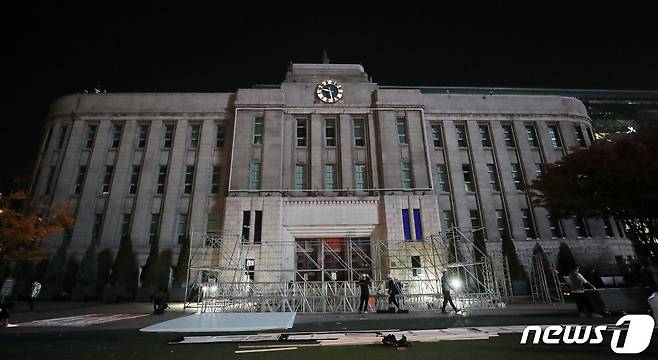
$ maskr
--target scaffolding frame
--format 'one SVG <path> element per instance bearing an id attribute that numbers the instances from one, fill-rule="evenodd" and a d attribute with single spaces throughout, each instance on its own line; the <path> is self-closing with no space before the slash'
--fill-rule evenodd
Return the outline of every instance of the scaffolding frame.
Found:
<path id="1" fill-rule="evenodd" d="M 551 303 L 555 302 L 560 303 L 564 303 L 564 299 L 557 272 L 552 263 L 548 264 L 548 268 L 545 268 L 542 259 L 540 255 L 533 255 L 532 260 L 530 276 L 530 285 L 532 300 L 533 302 L 544 303 Z"/>
<path id="2" fill-rule="evenodd" d="M 504 289 L 511 288 L 506 258 L 489 256 L 475 245 L 465 233 L 454 227 L 444 232 L 431 235 L 421 240 L 382 240 L 342 238 L 339 243 L 341 252 L 337 250 L 335 245 L 323 240 L 311 239 L 296 239 L 289 241 L 266 241 L 258 245 L 245 243 L 241 236 L 228 231 L 192 232 L 184 307 L 203 312 L 256 312 L 269 311 L 320 312 L 353 312 L 357 310 L 360 298 L 359 276 L 363 273 L 372 273 L 369 310 L 388 310 L 387 276 L 391 275 L 402 288 L 397 296 L 400 307 L 412 311 L 437 310 L 442 305 L 441 278 L 443 271 L 447 271 L 456 290 L 452 295 L 456 305 L 462 309 L 504 307 L 508 296 Z M 294 269 L 267 265 L 267 261 L 260 267 L 248 268 L 248 261 L 254 259 L 259 246 L 279 246 L 295 253 L 298 259 L 305 260 L 309 267 L 298 269 L 295 260 Z"/>

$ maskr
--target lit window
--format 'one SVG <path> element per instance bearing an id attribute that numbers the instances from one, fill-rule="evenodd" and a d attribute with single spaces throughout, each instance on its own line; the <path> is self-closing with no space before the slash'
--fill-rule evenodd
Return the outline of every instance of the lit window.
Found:
<path id="1" fill-rule="evenodd" d="M 434 124 L 431 126 L 432 138 L 434 147 L 437 148 L 443 147 L 442 129 L 440 124 Z"/>
<path id="2" fill-rule="evenodd" d="M 260 145 L 258 144 L 263 144 L 263 136 L 264 118 L 262 117 L 255 117 L 253 123 L 253 144 Z"/>
<path id="3" fill-rule="evenodd" d="M 305 179 L 305 165 L 303 164 L 296 164 L 295 171 L 295 190 L 298 191 L 302 191 L 306 188 Z"/>
<path id="4" fill-rule="evenodd" d="M 200 131 L 200 125 L 193 125 L 191 126 L 190 145 L 189 143 L 190 148 L 197 148 L 199 143 Z"/>
<path id="5" fill-rule="evenodd" d="M 163 148 L 168 149 L 172 147 L 173 140 L 174 134 L 174 125 L 170 124 L 166 125 L 165 126 L 163 141 Z"/>
<path id="6" fill-rule="evenodd" d="M 411 170 L 409 161 L 402 161 L 401 164 L 402 186 L 403 189 L 410 189 L 413 187 L 411 174 Z"/>
<path id="7" fill-rule="evenodd" d="M 465 186 L 465 190 L 468 192 L 474 192 L 475 190 L 475 183 L 474 183 L 470 164 L 462 164 L 462 169 L 464 180 Z"/>
<path id="8" fill-rule="evenodd" d="M 160 166 L 159 169 L 156 191 L 157 194 L 163 194 L 165 191 L 167 176 L 168 167 L 166 165 L 164 166 Z"/>
<path id="9" fill-rule="evenodd" d="M 534 125 L 526 125 L 526 130 L 528 142 L 531 147 L 537 147 L 539 146 L 535 127 Z"/>
<path id="10" fill-rule="evenodd" d="M 540 178 L 542 176 L 542 172 L 541 163 L 535 163 L 535 174 L 537 178 Z"/>
<path id="11" fill-rule="evenodd" d="M 553 125 L 548 127 L 549 135 L 550 140 L 552 145 L 554 148 L 558 149 L 562 147 L 562 143 L 560 137 L 558 127 Z"/>
<path id="12" fill-rule="evenodd" d="M 365 146 L 365 136 L 364 123 L 364 119 L 362 119 L 358 118 L 353 120 L 354 141 L 354 145 L 357 146 Z"/>
<path id="13" fill-rule="evenodd" d="M 251 212 L 249 211 L 243 211 L 243 216 L 241 237 L 243 243 L 247 243 L 249 242 L 250 230 L 250 218 Z"/>
<path id="14" fill-rule="evenodd" d="M 366 165 L 364 164 L 356 164 L 355 167 L 355 189 L 358 190 L 364 190 L 367 186 L 367 182 Z"/>
<path id="15" fill-rule="evenodd" d="M 103 181 L 101 190 L 102 194 L 107 194 L 110 192 L 112 176 L 113 174 L 113 168 L 115 168 L 111 165 L 107 166 L 106 165 L 106 170 Z"/>
<path id="16" fill-rule="evenodd" d="M 454 225 L 454 221 L 453 212 L 452 210 L 443 210 L 443 217 L 442 219 L 443 231 L 446 232 L 451 229 Z"/>
<path id="17" fill-rule="evenodd" d="M 496 212 L 497 225 L 498 229 L 501 240 L 503 239 L 507 239 L 509 235 L 509 233 L 506 218 L 505 213 L 502 209 L 498 209 L 494 211 Z"/>
<path id="18" fill-rule="evenodd" d="M 581 147 L 585 147 L 587 146 L 585 138 L 581 128 L 580 125 L 574 125 L 574 127 L 576 135 L 578 142 Z"/>
<path id="19" fill-rule="evenodd" d="M 225 129 L 224 125 L 220 124 L 217 124 L 216 133 L 216 148 L 223 148 L 225 140 Z"/>
<path id="20" fill-rule="evenodd" d="M 525 185 L 523 179 L 522 172 L 518 163 L 512 163 L 511 165 L 513 182 L 514 180 L 516 190 L 525 190 Z"/>
<path id="21" fill-rule="evenodd" d="M 332 146 L 330 147 L 336 146 L 336 123 L 335 119 L 325 119 L 325 145 L 328 146 Z"/>
<path id="22" fill-rule="evenodd" d="M 437 167 L 437 171 L 439 183 L 439 190 L 445 192 L 450 192 L 448 180 L 447 169 L 445 164 L 438 164 Z"/>
<path id="23" fill-rule="evenodd" d="M 335 189 L 336 185 L 336 165 L 334 164 L 328 164 L 326 165 L 325 166 L 325 189 L 329 191 L 333 191 Z"/>
<path id="24" fill-rule="evenodd" d="M 468 143 L 466 137 L 466 129 L 464 125 L 456 125 L 455 127 L 457 142 L 459 147 L 467 147 Z"/>
<path id="25" fill-rule="evenodd" d="M 533 221 L 532 215 L 530 211 L 530 209 L 521 209 L 522 213 L 522 217 L 524 229 L 525 230 L 526 238 L 531 239 L 532 239 L 536 238 L 534 222 Z"/>
<path id="26" fill-rule="evenodd" d="M 115 149 L 119 147 L 122 133 L 123 126 L 121 125 L 113 125 L 112 136 L 111 147 Z"/>
<path id="27" fill-rule="evenodd" d="M 512 125 L 502 125 L 503 132 L 504 136 L 504 140 L 507 147 L 515 147 L 515 143 Z"/>
<path id="28" fill-rule="evenodd" d="M 398 136 L 399 144 L 408 144 L 407 137 L 406 118 L 402 117 L 397 117 L 396 119 L 396 123 Z"/>
<path id="29" fill-rule="evenodd" d="M 551 230 L 552 238 L 564 238 L 562 229 L 561 222 L 558 218 L 549 214 L 547 216 L 549 220 L 550 230 Z"/>
<path id="30" fill-rule="evenodd" d="M 137 148 L 145 148 L 147 142 L 147 138 L 149 130 L 149 125 L 145 124 L 141 124 L 143 125 L 139 125 L 138 131 L 138 135 Z"/>
<path id="31" fill-rule="evenodd" d="M 192 191 L 194 180 L 194 166 L 186 166 L 185 180 L 184 185 L 184 194 L 190 194 Z"/>
<path id="32" fill-rule="evenodd" d="M 251 162 L 250 166 L 249 179 L 249 190 L 258 190 L 260 189 L 261 167 L 261 163 L 259 162 Z"/>
<path id="33" fill-rule="evenodd" d="M 488 125 L 480 125 L 479 128 L 480 135 L 483 148 L 484 147 L 491 147 L 492 145 L 490 136 L 489 127 Z"/>
<path id="34" fill-rule="evenodd" d="M 296 130 L 297 146 L 302 147 L 308 146 L 307 145 L 307 120 L 305 119 L 297 119 L 296 122 Z"/>
<path id="35" fill-rule="evenodd" d="M 141 167 L 139 166 L 133 166 L 131 176 L 129 189 L 129 193 L 132 194 L 136 194 L 137 192 L 140 174 Z"/>
<path id="36" fill-rule="evenodd" d="M 500 191 L 500 186 L 498 180 L 497 172 L 495 167 L 494 164 L 487 164 L 487 168 L 489 177 L 489 180 L 492 191 Z"/>
<path id="37" fill-rule="evenodd" d="M 218 194 L 220 190 L 220 182 L 221 174 L 220 176 L 221 170 L 221 168 L 217 166 L 213 166 L 213 169 L 211 183 L 211 193 L 214 194 Z"/>
<path id="38" fill-rule="evenodd" d="M 585 238 L 590 237 L 589 232 L 589 227 L 586 220 L 582 217 L 576 216 L 574 220 L 577 234 L 578 237 Z"/>
<path id="39" fill-rule="evenodd" d="M 97 128 L 97 125 L 88 125 L 86 138 L 86 142 L 85 147 L 90 150 L 93 146 Z"/>

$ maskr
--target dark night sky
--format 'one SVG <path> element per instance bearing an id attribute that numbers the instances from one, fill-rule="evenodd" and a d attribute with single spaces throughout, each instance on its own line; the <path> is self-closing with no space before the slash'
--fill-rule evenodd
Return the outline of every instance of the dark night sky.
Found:
<path id="1" fill-rule="evenodd" d="M 29 175 L 39 146 L 43 121 L 50 103 L 61 96 L 100 86 L 110 92 L 162 91 L 167 92 L 228 92 L 258 84 L 276 84 L 281 82 L 289 62 L 320 62 L 322 49 L 327 49 L 332 63 L 362 63 L 375 82 L 384 85 L 414 85 L 640 89 L 658 90 L 658 10 L 651 8 L 624 7 L 599 9 L 580 9 L 557 3 L 542 9 L 480 8 L 470 1 L 464 9 L 429 8 L 429 2 L 417 4 L 414 8 L 393 8 L 381 12 L 366 8 L 360 9 L 348 2 L 325 2 L 326 8 L 318 7 L 297 13 L 292 6 L 264 9 L 251 2 L 244 9 L 230 8 L 223 4 L 191 10 L 180 8 L 92 1 L 90 5 L 62 5 L 59 1 L 45 7 L 29 3 L 4 15 L 4 82 L 2 104 L 4 118 L 0 123 L 0 192 L 10 191 L 12 179 Z"/>

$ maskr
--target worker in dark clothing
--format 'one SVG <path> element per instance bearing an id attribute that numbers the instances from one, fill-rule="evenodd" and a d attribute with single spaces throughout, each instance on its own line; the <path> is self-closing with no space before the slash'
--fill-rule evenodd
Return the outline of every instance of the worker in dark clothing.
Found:
<path id="1" fill-rule="evenodd" d="M 399 311 L 400 307 L 397 297 L 400 293 L 400 289 L 394 278 L 390 275 L 387 276 L 388 282 L 387 280 L 387 285 L 389 296 L 388 301 L 389 305 L 389 309 L 393 307 L 390 305 L 395 305 L 395 308 Z"/>
<path id="2" fill-rule="evenodd" d="M 458 313 L 458 310 L 454 304 L 451 295 L 450 291 L 452 290 L 452 286 L 450 285 L 449 280 L 447 275 L 447 271 L 444 271 L 441 280 L 441 284 L 443 296 L 444 302 L 443 300 L 442 313 L 446 313 L 445 309 L 448 302 L 450 304 L 455 312 L 456 313 Z"/>
<path id="3" fill-rule="evenodd" d="M 169 308 L 169 307 L 167 303 L 167 295 L 165 291 L 161 289 L 154 297 L 154 303 L 153 301 L 154 310 L 153 314 L 159 315 L 164 314 L 165 310 Z"/>
<path id="4" fill-rule="evenodd" d="M 368 274 L 364 273 L 358 283 L 360 287 L 361 292 L 360 297 L 359 312 L 366 313 L 368 309 L 369 290 L 372 280 Z"/>

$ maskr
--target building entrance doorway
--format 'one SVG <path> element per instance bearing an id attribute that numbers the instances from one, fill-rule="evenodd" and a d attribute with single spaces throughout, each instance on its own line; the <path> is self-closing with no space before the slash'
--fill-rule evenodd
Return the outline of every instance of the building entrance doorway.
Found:
<path id="1" fill-rule="evenodd" d="M 365 273 L 372 275 L 372 263 L 370 238 L 316 238 L 314 239 L 296 239 L 296 271 L 297 281 L 351 281 L 358 280 L 359 275 Z"/>

